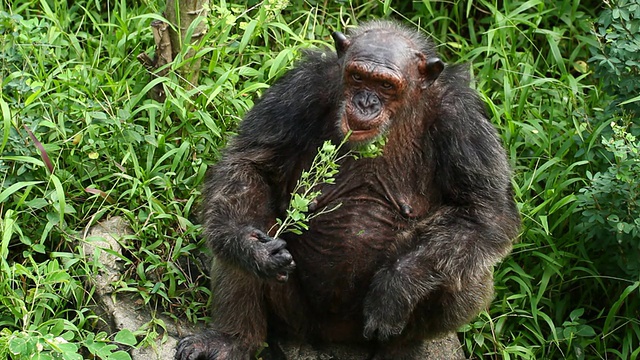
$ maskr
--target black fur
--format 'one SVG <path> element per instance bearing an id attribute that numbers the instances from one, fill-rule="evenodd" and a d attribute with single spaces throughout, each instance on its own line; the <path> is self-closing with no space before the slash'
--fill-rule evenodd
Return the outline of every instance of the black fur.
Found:
<path id="1" fill-rule="evenodd" d="M 492 267 L 508 254 L 519 227 L 519 215 L 511 194 L 509 165 L 495 130 L 489 122 L 479 95 L 469 87 L 469 73 L 459 65 L 442 68 L 430 42 L 416 32 L 390 22 L 371 22 L 353 31 L 341 48 L 341 56 L 323 51 L 306 52 L 304 59 L 272 86 L 246 116 L 220 162 L 210 169 L 204 186 L 203 219 L 206 239 L 216 258 L 212 271 L 213 297 L 212 321 L 208 332 L 183 339 L 175 359 L 249 359 L 267 338 L 282 337 L 314 343 L 336 342 L 369 346 L 375 351 L 374 359 L 416 359 L 423 341 L 453 331 L 476 315 L 492 299 Z M 339 126 L 366 126 L 351 119 L 351 88 L 343 72 L 351 61 L 371 57 L 398 67 L 402 79 L 388 78 L 399 91 L 387 96 L 379 92 L 383 114 L 372 120 L 387 139 L 383 155 L 373 159 L 344 159 L 334 185 L 324 185 L 316 208 L 343 204 L 338 210 L 316 217 L 302 235 L 285 234 L 282 239 L 273 239 L 267 233 L 278 217 L 283 218 L 292 190 L 302 170 L 308 168 L 319 147 L 327 138 L 339 143 L 345 135 Z M 396 53 L 367 53 L 365 41 L 372 39 L 400 50 L 406 56 L 394 64 Z M 367 89 L 376 89 L 378 83 L 370 79 Z"/>

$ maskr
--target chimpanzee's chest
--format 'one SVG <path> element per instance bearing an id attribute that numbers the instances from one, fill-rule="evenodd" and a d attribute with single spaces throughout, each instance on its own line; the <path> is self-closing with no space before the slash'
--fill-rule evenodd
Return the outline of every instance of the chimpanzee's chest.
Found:
<path id="1" fill-rule="evenodd" d="M 375 272 L 393 257 L 400 241 L 399 233 L 410 228 L 411 223 L 427 215 L 431 202 L 424 192 L 425 179 L 414 173 L 400 173 L 392 174 L 388 171 L 367 172 L 361 169 L 342 168 L 334 184 L 323 187 L 316 211 L 326 208 L 330 209 L 339 205 L 336 209 L 318 216 L 310 222 L 308 231 L 288 241 L 288 246 L 297 264 L 296 273 L 312 304 L 329 313 L 360 312 L 361 301 Z"/>

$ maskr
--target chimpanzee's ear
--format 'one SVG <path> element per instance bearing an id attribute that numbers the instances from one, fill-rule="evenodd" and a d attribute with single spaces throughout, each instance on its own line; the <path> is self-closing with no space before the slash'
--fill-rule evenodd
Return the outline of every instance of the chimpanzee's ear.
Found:
<path id="1" fill-rule="evenodd" d="M 350 45 L 350 41 L 348 39 L 343 33 L 337 31 L 332 33 L 332 36 L 334 40 L 335 44 L 336 51 L 339 58 L 342 57 Z"/>
<path id="2" fill-rule="evenodd" d="M 445 65 L 441 59 L 437 57 L 432 57 L 427 59 L 424 54 L 420 53 L 418 55 L 419 59 L 418 63 L 419 71 L 423 78 L 424 83 L 423 86 L 425 88 L 432 84 L 439 76 L 444 69 Z"/>

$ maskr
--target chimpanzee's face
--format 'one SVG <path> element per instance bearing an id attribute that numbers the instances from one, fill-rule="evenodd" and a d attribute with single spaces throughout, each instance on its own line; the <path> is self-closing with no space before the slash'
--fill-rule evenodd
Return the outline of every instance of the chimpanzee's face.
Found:
<path id="1" fill-rule="evenodd" d="M 416 49 L 409 39 L 399 38 L 389 31 L 371 31 L 349 40 L 341 34 L 334 35 L 339 55 L 343 61 L 343 109 L 339 122 L 339 128 L 345 134 L 351 132 L 349 140 L 358 143 L 369 142 L 385 134 L 394 120 L 394 115 L 404 107 L 414 105 L 413 101 L 420 101 L 424 81 L 429 71 L 438 73 L 443 69 L 428 69 L 426 57 Z"/>

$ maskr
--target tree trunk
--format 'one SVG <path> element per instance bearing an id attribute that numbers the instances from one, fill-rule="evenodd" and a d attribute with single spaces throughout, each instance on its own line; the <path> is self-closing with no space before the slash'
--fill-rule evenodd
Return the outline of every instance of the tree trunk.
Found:
<path id="1" fill-rule="evenodd" d="M 208 13 L 207 0 L 167 0 L 164 16 L 169 23 L 157 20 L 151 23 L 153 33 L 156 46 L 156 51 L 153 60 L 145 53 L 138 55 L 138 60 L 155 76 L 165 76 L 171 68 L 170 64 L 177 58 L 181 63 L 177 70 L 181 85 L 188 90 L 197 86 L 200 68 L 200 58 L 194 58 L 195 50 L 191 45 L 196 45 L 202 38 L 207 30 L 206 17 Z M 161 84 L 157 84 L 150 93 L 151 97 L 158 101 L 163 101 L 167 97 Z M 189 27 L 197 18 L 199 22 L 191 34 L 190 38 L 187 38 Z M 183 51 L 184 47 L 188 47 L 187 51 Z"/>

